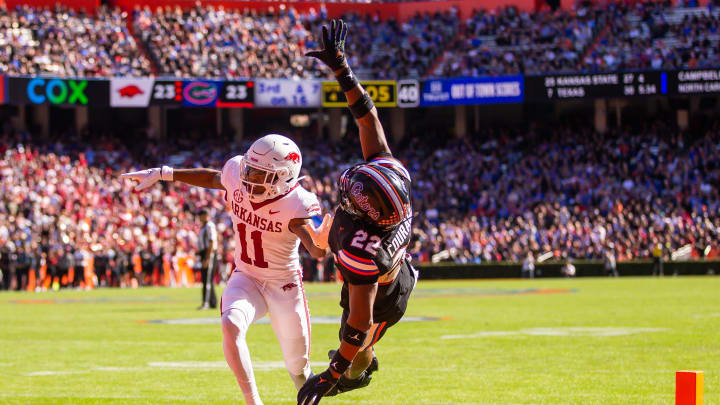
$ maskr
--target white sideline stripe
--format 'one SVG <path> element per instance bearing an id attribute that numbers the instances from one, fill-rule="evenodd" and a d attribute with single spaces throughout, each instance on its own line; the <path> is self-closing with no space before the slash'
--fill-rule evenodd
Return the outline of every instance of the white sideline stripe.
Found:
<path id="1" fill-rule="evenodd" d="M 522 335 L 533 336 L 580 336 L 599 337 L 622 336 L 642 333 L 659 332 L 667 330 L 666 328 L 646 328 L 624 327 L 546 327 L 544 328 L 531 328 L 514 331 L 480 331 L 472 334 L 456 335 L 447 335 L 441 336 L 441 339 L 461 339 L 496 336 L 518 336 Z"/>
<path id="2" fill-rule="evenodd" d="M 31 372 L 24 375 L 29 376 L 42 376 L 59 375 L 80 374 L 85 373 L 87 372 L 79 371 L 38 371 L 34 372 Z"/>
<path id="3" fill-rule="evenodd" d="M 712 313 L 708 314 L 698 314 L 694 315 L 694 318 L 699 318 L 716 317 L 720 317 L 720 313 Z"/>
<path id="4" fill-rule="evenodd" d="M 193 318 L 171 319 L 166 319 L 152 320 L 146 321 L 150 324 L 185 325 L 194 325 L 217 324 L 221 323 L 221 317 L 207 317 L 205 318 Z M 339 324 L 341 320 L 340 316 L 311 316 L 311 324 L 315 325 L 320 324 Z M 418 316 L 408 316 L 402 318 L 400 322 L 413 322 L 436 321 L 440 318 Z M 263 317 L 252 324 L 270 324 L 270 321 L 268 317 Z M 135 344 L 135 342 L 127 342 L 130 343 Z M 186 343 L 178 343 L 183 345 Z"/>
<path id="5" fill-rule="evenodd" d="M 203 370 L 224 369 L 228 367 L 225 361 L 208 362 L 196 361 L 181 361 L 179 362 L 151 362 L 147 363 L 147 367 L 106 367 L 100 366 L 82 370 L 76 370 L 68 371 L 64 370 L 60 371 L 45 370 L 26 373 L 25 376 L 45 376 L 60 375 L 83 374 L 99 371 L 114 372 L 141 371 L 145 371 L 154 370 L 160 368 L 182 370 L 198 369 Z M 280 361 L 261 361 L 257 362 L 253 362 L 253 369 L 256 371 L 268 371 L 285 368 L 284 362 Z M 310 362 L 311 367 L 318 367 L 327 366 L 328 362 Z"/>
<path id="6" fill-rule="evenodd" d="M 179 369 L 223 369 L 228 367 L 225 361 L 210 362 L 192 361 L 184 361 L 180 362 L 152 362 L 148 363 L 148 367 Z M 281 369 L 285 367 L 284 361 L 266 361 L 264 362 L 253 362 L 253 369 L 266 371 L 276 369 Z M 310 366 L 317 367 L 327 365 L 327 362 L 310 362 Z"/>

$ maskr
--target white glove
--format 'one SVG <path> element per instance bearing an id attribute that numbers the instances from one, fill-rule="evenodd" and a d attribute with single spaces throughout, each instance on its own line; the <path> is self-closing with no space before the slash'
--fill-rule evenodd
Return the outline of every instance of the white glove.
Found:
<path id="1" fill-rule="evenodd" d="M 326 249 L 329 245 L 328 240 L 329 234 L 332 224 L 333 216 L 329 214 L 325 214 L 322 223 L 316 228 L 311 225 L 310 233 L 312 238 L 315 245 L 321 249 Z"/>
<path id="2" fill-rule="evenodd" d="M 121 177 L 141 181 L 135 188 L 136 191 L 141 191 L 151 186 L 160 180 L 169 181 L 173 181 L 173 169 L 167 166 L 163 166 L 160 168 L 153 168 L 135 172 L 125 173 L 121 175 Z"/>

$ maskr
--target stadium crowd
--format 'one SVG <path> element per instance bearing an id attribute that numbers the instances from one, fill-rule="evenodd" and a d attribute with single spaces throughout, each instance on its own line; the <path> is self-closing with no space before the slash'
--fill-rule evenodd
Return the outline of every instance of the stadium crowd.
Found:
<path id="1" fill-rule="evenodd" d="M 198 6 L 186 12 L 179 8 L 158 9 L 153 13 L 149 7 L 135 10 L 134 17 L 136 31 L 153 56 L 160 74 L 178 77 L 206 77 L 303 78 L 322 77 L 328 74 L 312 59 L 303 56 L 309 50 L 319 48 L 320 25 L 328 18 L 325 7 L 301 15 L 293 8 L 279 7 L 263 13 L 252 10 L 240 11 Z M 382 78 L 401 76 L 417 76 L 425 72 L 437 58 L 443 46 L 457 30 L 458 20 L 456 13 L 446 13 L 416 15 L 403 24 L 391 19 L 381 23 L 376 15 L 363 15 L 346 13 L 343 18 L 355 28 L 347 44 L 352 65 L 358 67 L 358 73 L 365 77 Z"/>
<path id="2" fill-rule="evenodd" d="M 4 6 L 0 7 L 0 71 L 5 74 L 98 77 L 121 76 L 149 76 L 152 72 L 150 62 L 139 49 L 134 38 L 127 30 L 126 22 L 127 14 L 117 9 L 110 9 L 104 6 L 99 7 L 93 16 L 58 5 L 52 11 L 47 9 L 37 9 L 26 5 L 17 7 L 9 11 Z"/>
<path id="3" fill-rule="evenodd" d="M 300 78 L 312 77 L 316 72 L 314 60 L 304 57 L 308 39 L 312 37 L 302 21 L 313 21 L 320 17 L 316 12 L 300 16 L 294 9 L 263 13 L 198 6 L 185 12 L 180 7 L 160 9 L 153 13 L 149 7 L 134 10 L 135 30 L 152 55 L 161 75 L 180 77 L 214 77 L 218 78 L 235 77 L 269 78 L 273 77 Z"/>
<path id="4" fill-rule="evenodd" d="M 354 28 L 346 46 L 352 63 L 362 78 L 385 78 L 556 73 L 673 68 L 700 68 L 720 65 L 718 8 L 712 1 L 708 7 L 690 7 L 686 4 L 673 5 L 668 2 L 606 2 L 594 4 L 582 2 L 567 10 L 523 12 L 512 6 L 490 10 L 478 9 L 468 18 L 459 18 L 457 9 L 431 14 L 416 14 L 405 21 L 381 20 L 377 13 L 361 15 L 348 12 L 342 17 Z M 178 7 L 136 8 L 129 19 L 125 12 L 101 6 L 93 16 L 58 6 L 53 11 L 23 6 L 10 10 L 0 9 L 0 70 L 12 74 L 50 74 L 62 76 L 145 76 L 153 74 L 180 77 L 257 77 L 311 78 L 328 75 L 314 60 L 303 56 L 307 50 L 317 48 L 321 23 L 328 21 L 325 6 L 301 14 L 291 5 L 278 4 L 263 12 L 199 5 L 186 11 Z M 128 21 L 132 21 L 134 36 L 128 30 Z"/>
<path id="5" fill-rule="evenodd" d="M 718 11 L 713 3 L 706 9 L 674 9 L 663 3 L 639 2 L 634 4 L 611 4 L 604 16 L 604 30 L 596 39 L 594 48 L 589 52 L 585 62 L 590 70 L 612 70 L 694 68 L 704 68 L 719 65 L 720 55 L 717 50 L 718 34 Z"/>
<path id="6" fill-rule="evenodd" d="M 596 21 L 602 13 L 602 8 L 579 6 L 577 10 L 541 11 L 533 13 L 521 12 L 515 7 L 507 7 L 501 10 L 479 10 L 462 25 L 457 35 L 445 49 L 442 60 L 433 71 L 435 76 L 471 76 L 545 73 L 550 72 L 579 71 L 583 69 L 581 64 L 585 49 L 593 40 L 596 29 Z"/>
<path id="7" fill-rule="evenodd" d="M 658 123 L 638 131 L 618 131 L 603 135 L 567 127 L 488 131 L 466 138 L 441 142 L 441 134 L 428 134 L 426 138 L 412 137 L 396 148 L 398 156 L 414 174 L 413 197 L 416 214 L 411 251 L 416 262 L 446 260 L 464 262 L 522 261 L 529 251 L 536 257 L 548 253 L 556 259 L 601 258 L 610 250 L 619 260 L 652 257 L 652 251 L 659 243 L 665 255 L 689 244 L 695 256 L 717 256 L 720 226 L 720 122 L 699 136 L 683 133 Z M 122 144 L 117 138 L 106 136 L 64 137 L 55 142 L 38 144 L 25 133 L 0 138 L 0 267 L 5 274 L 5 286 L 28 283 L 28 269 L 35 269 L 38 278 L 54 283 L 78 286 L 96 283 L 103 285 L 130 285 L 134 282 L 175 285 L 192 284 L 199 223 L 194 214 L 198 208 L 208 208 L 218 226 L 221 244 L 220 260 L 225 268 L 231 264 L 234 245 L 231 222 L 223 205 L 223 193 L 172 183 L 161 184 L 145 192 L 133 192 L 134 183 L 119 179 L 118 174 L 135 168 L 160 165 L 221 167 L 226 158 L 247 149 L 249 141 L 227 148 L 227 143 L 206 139 L 199 145 L 182 136 L 183 141 Z M 325 212 L 338 204 L 335 183 L 341 170 L 359 161 L 358 148 L 345 139 L 342 143 L 309 142 L 301 132 L 289 135 L 298 140 L 304 154 L 303 185 L 320 196 Z"/>

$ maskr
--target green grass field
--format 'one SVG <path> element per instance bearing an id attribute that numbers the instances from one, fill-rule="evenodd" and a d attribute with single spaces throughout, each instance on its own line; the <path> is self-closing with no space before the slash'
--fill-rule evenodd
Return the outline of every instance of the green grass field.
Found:
<path id="1" fill-rule="evenodd" d="M 432 321 L 400 323 L 391 329 L 376 347 L 381 367 L 368 388 L 321 401 L 325 404 L 674 404 L 674 371 L 694 368 L 705 372 L 705 405 L 720 404 L 720 277 L 670 278 L 650 278 L 420 282 L 406 316 L 440 318 Z M 0 293 L 0 404 L 242 404 L 242 395 L 223 359 L 220 329 L 216 311 L 197 311 L 200 289 L 142 289 L 132 290 L 65 291 L 53 293 Z M 280 351 L 269 324 L 261 324 L 251 327 L 248 337 L 260 392 L 266 404 L 294 404 L 295 391 L 283 367 Z M 339 286 L 328 284 L 307 285 L 312 316 L 338 316 Z M 313 370 L 323 371 L 327 350 L 337 347 L 337 324 L 314 324 L 312 342 Z M 200 323 L 166 324 L 147 321 L 200 318 Z"/>

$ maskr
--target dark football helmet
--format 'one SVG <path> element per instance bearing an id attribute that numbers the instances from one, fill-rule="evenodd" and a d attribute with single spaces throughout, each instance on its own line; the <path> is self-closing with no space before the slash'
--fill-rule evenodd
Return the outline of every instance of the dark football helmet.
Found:
<path id="1" fill-rule="evenodd" d="M 350 214 L 359 218 L 366 222 L 383 229 L 392 228 L 412 216 L 410 197 L 410 180 L 394 169 L 376 164 L 370 163 L 357 165 L 346 170 L 340 176 L 339 187 L 341 208 Z"/>

